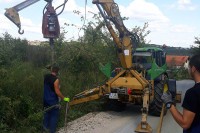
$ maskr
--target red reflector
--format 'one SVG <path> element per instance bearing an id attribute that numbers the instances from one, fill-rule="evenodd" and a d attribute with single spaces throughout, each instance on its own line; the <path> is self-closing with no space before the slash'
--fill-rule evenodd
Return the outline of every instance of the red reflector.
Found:
<path id="1" fill-rule="evenodd" d="M 129 88 L 127 92 L 130 96 L 132 94 L 132 90 Z"/>

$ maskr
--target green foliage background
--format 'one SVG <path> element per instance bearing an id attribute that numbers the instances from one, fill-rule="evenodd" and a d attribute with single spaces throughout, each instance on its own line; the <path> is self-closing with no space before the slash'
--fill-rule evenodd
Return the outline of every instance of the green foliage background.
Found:
<path id="1" fill-rule="evenodd" d="M 195 41 L 193 42 L 196 44 L 191 47 L 193 53 L 196 54 L 200 54 L 200 37 L 195 37 Z"/>
<path id="2" fill-rule="evenodd" d="M 42 101 L 43 93 L 43 76 L 50 72 L 44 67 L 49 64 L 50 64 L 51 54 L 50 48 L 47 41 L 37 45 L 29 45 L 27 40 L 23 40 L 14 38 L 6 32 L 0 39 L 0 108 L 0 132 L 31 132 L 35 133 L 41 130 L 43 111 Z M 117 65 L 118 63 L 116 56 L 115 47 L 110 38 L 101 39 L 90 42 L 94 36 L 98 36 L 99 32 L 94 32 L 90 29 L 82 42 L 77 41 L 65 42 L 63 38 L 56 39 L 55 48 L 56 62 L 60 65 L 61 69 L 59 77 L 61 81 L 61 90 L 65 96 L 69 96 L 71 98 L 76 94 L 86 89 L 103 83 L 99 83 L 107 78 L 98 70 L 99 63 L 104 64 L 108 62 L 112 62 L 112 64 Z M 101 107 L 99 102 L 93 102 L 85 104 L 78 105 L 71 108 L 68 120 L 72 120 L 82 115 L 91 111 L 100 110 Z M 64 123 L 65 103 L 61 103 L 62 105 L 59 126 L 62 126 Z"/>

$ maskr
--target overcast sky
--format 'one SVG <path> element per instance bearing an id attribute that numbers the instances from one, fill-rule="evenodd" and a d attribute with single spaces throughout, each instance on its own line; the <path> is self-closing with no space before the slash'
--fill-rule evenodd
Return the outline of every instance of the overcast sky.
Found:
<path id="1" fill-rule="evenodd" d="M 200 37 L 200 19 L 199 15 L 200 9 L 200 0 L 114 0 L 119 5 L 121 16 L 129 17 L 129 19 L 124 22 L 127 28 L 130 29 L 136 26 L 143 26 L 145 22 L 149 22 L 149 28 L 148 28 L 151 32 L 147 39 L 152 41 L 150 42 L 152 43 L 161 45 L 165 44 L 170 46 L 185 47 L 189 47 L 194 44 L 194 37 Z M 15 37 L 25 38 L 29 40 L 44 40 L 41 29 L 42 19 L 42 12 L 46 2 L 42 0 L 35 4 L 19 12 L 22 25 L 22 27 L 26 32 L 22 35 L 18 35 L 18 28 L 10 21 L 4 16 L 5 8 L 10 8 L 23 1 L 24 0 L 0 0 L 0 31 L 1 35 L 6 32 L 10 34 Z M 62 15 L 59 16 L 60 25 L 64 27 L 67 32 L 66 37 L 67 40 L 73 39 L 78 37 L 78 31 L 76 27 L 68 27 L 64 26 L 64 23 L 74 24 L 78 27 L 81 27 L 83 23 L 80 19 L 80 16 L 73 13 L 74 10 L 79 10 L 83 15 L 85 8 L 85 0 L 68 0 L 65 10 Z M 87 0 L 87 22 L 91 20 L 92 15 L 89 11 L 96 13 L 98 12 L 97 7 L 92 4 L 92 0 Z M 56 7 L 61 4 L 62 4 L 64 0 L 54 0 L 54 7 Z"/>

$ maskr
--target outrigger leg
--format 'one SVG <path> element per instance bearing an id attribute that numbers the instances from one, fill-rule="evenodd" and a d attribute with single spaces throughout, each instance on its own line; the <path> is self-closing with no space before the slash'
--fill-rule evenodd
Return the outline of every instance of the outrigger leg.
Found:
<path id="1" fill-rule="evenodd" d="M 149 108 L 148 110 L 149 106 L 149 89 L 147 88 L 146 87 L 145 92 L 143 98 L 143 104 L 142 113 L 142 117 L 141 124 L 140 122 L 135 131 L 135 132 L 142 133 L 152 133 L 152 129 L 150 125 L 147 123 L 147 118 L 148 112 Z"/>

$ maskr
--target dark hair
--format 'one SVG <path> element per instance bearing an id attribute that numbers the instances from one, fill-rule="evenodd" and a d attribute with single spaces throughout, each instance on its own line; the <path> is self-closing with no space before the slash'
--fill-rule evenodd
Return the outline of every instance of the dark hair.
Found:
<path id="1" fill-rule="evenodd" d="M 57 73 L 58 73 L 59 69 L 59 68 L 58 64 L 53 64 L 51 67 L 51 71 Z"/>
<path id="2" fill-rule="evenodd" d="M 192 67 L 193 67 L 193 65 L 200 74 L 200 54 L 196 55 L 195 55 L 190 58 L 189 62 L 189 66 Z"/>

